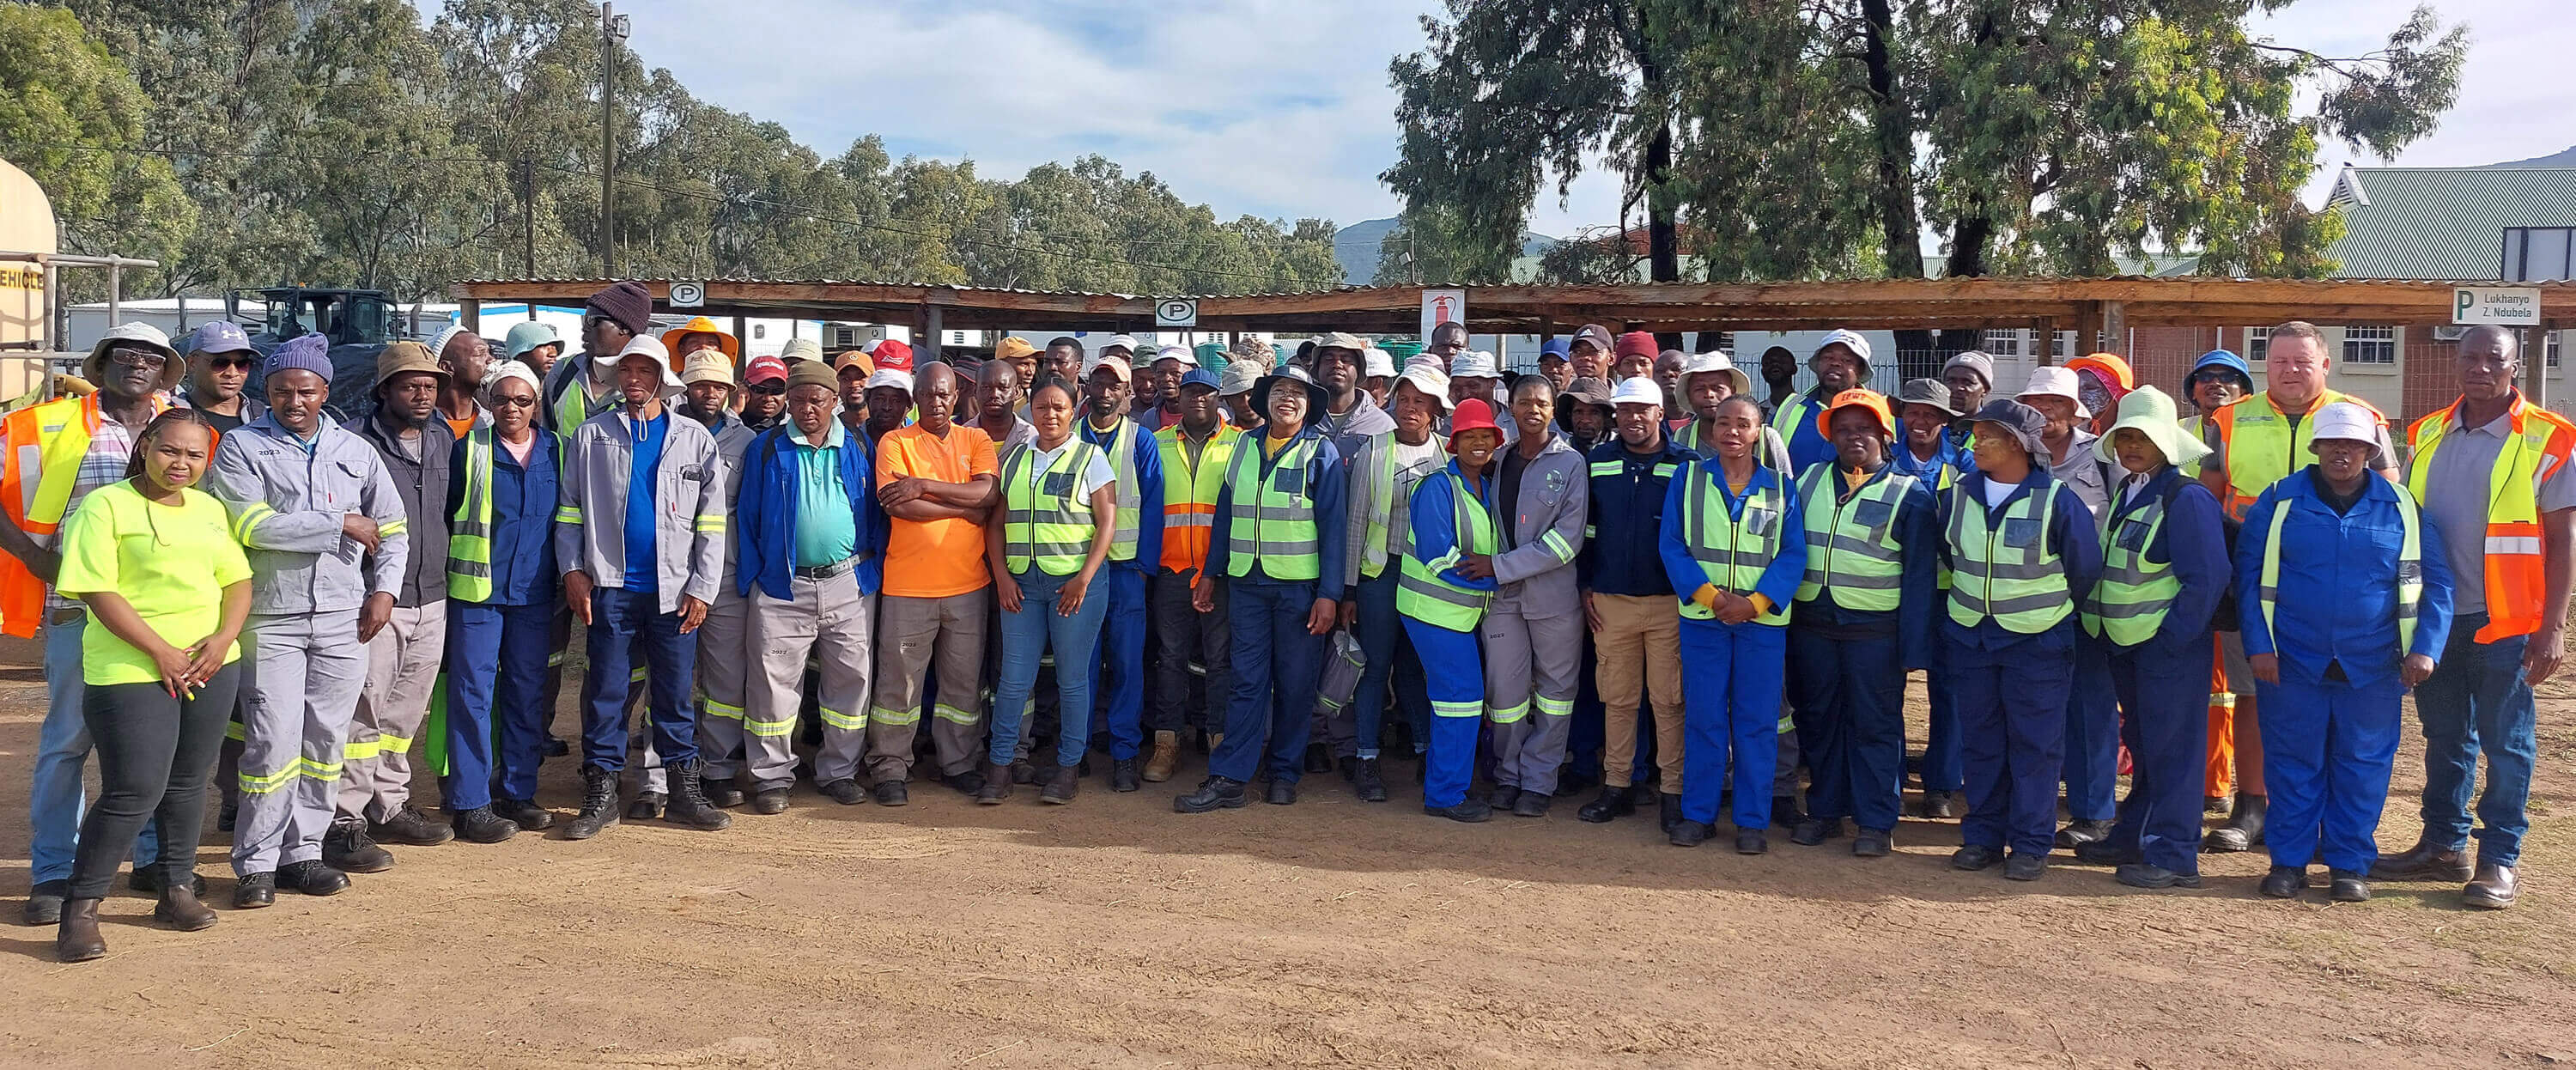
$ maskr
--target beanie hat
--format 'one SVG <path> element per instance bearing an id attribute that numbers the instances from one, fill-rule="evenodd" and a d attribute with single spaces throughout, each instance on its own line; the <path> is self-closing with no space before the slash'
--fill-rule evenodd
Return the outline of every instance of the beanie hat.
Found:
<path id="1" fill-rule="evenodd" d="M 805 361 L 797 364 L 789 371 L 786 377 L 789 390 L 808 385 L 821 387 L 838 393 L 838 382 L 834 371 L 818 361 Z"/>
<path id="2" fill-rule="evenodd" d="M 327 338 L 318 333 L 307 333 L 288 340 L 270 355 L 262 375 L 263 382 L 281 371 L 300 370 L 312 372 L 329 383 L 333 375 L 333 368 L 329 358 Z"/>
<path id="3" fill-rule="evenodd" d="M 607 317 L 631 333 L 641 335 L 651 327 L 652 297 L 642 285 L 631 281 L 619 281 L 591 295 L 585 303 L 585 310 Z"/>
<path id="4" fill-rule="evenodd" d="M 1652 359 L 1659 356 L 1660 348 L 1652 332 L 1632 331 L 1617 336 L 1614 349 L 1614 359 L 1634 355 L 1640 355 Z"/>

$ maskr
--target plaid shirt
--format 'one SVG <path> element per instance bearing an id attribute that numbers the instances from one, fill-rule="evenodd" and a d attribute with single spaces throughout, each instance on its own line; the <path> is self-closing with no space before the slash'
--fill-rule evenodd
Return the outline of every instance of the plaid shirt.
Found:
<path id="1" fill-rule="evenodd" d="M 67 521 L 91 492 L 125 478 L 134 443 L 133 433 L 115 419 L 103 417 L 86 453 L 79 463 L 64 513 Z M 81 608 L 86 604 L 57 594 L 48 586 L 46 610 Z"/>

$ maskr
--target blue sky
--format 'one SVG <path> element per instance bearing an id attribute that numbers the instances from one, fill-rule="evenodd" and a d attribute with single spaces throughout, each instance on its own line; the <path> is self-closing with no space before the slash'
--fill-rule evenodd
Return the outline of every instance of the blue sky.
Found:
<path id="1" fill-rule="evenodd" d="M 623 0 L 635 23 L 631 44 L 650 66 L 668 67 L 703 99 L 783 125 L 827 158 L 866 132 L 884 135 L 892 153 L 975 159 L 983 174 L 1015 176 L 1034 164 L 1100 151 L 1134 171 L 1152 170 L 1189 202 L 1211 204 L 1221 218 L 1326 216 L 1343 225 L 1396 212 L 1397 202 L 1375 179 L 1397 152 L 1387 67 L 1392 56 L 1422 46 L 1418 17 L 1436 3 L 1413 0 Z M 2438 0 L 2444 19 L 2471 21 L 2478 39 L 2458 111 L 2396 162 L 2423 165 L 2473 164 L 2543 155 L 2576 144 L 2576 126 L 2563 121 L 2573 97 L 2557 67 L 2570 43 L 2562 0 Z M 2412 8 L 2414 0 L 2307 0 L 2263 21 L 2259 29 L 2287 42 L 2339 55 L 2369 49 Z M 1561 208 L 1551 187 L 1534 210 L 1531 229 L 1558 236 L 1612 221 L 1620 197 L 1617 179 L 1588 172 Z M 2319 192 L 2347 151 L 2330 143 Z"/>

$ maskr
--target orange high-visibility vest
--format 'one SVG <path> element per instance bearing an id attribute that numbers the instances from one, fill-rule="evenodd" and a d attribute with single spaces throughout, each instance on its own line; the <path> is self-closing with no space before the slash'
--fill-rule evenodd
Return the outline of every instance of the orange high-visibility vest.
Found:
<path id="1" fill-rule="evenodd" d="M 2241 524 L 2263 490 L 2307 465 L 2307 450 L 2314 425 L 2313 414 L 2334 402 L 2353 402 L 2371 411 L 2381 425 L 2387 424 L 2385 416 L 2363 399 L 2329 389 L 2322 392 L 2293 430 L 2289 417 L 2272 402 L 2268 391 L 2237 400 L 2207 418 L 2216 429 L 2223 451 L 2228 492 L 2221 502 L 2230 520 Z"/>
<path id="2" fill-rule="evenodd" d="M 102 419 L 97 394 L 59 399 L 12 412 L 0 424 L 0 509 L 9 521 L 40 541 L 55 534 L 65 514 L 77 472 Z M 42 616 L 46 585 L 13 556 L 0 552 L 0 633 L 21 637 L 33 636 Z M 167 402 L 156 395 L 153 405 L 155 415 L 167 408 Z"/>
<path id="3" fill-rule="evenodd" d="M 1181 437 L 1178 421 L 1154 433 L 1162 458 L 1164 477 L 1164 522 L 1160 566 L 1178 573 L 1203 568 L 1209 547 L 1217 500 L 1234 453 L 1243 438 L 1243 432 L 1222 420 L 1207 442 L 1200 447 L 1194 464 Z"/>
<path id="4" fill-rule="evenodd" d="M 2576 449 L 2576 424 L 2556 413 L 2529 404 L 2517 393 L 2508 414 L 2510 432 L 2491 468 L 2483 549 L 2484 589 L 2489 622 L 2473 636 L 2479 644 L 2536 632 L 2543 621 L 2544 559 L 2537 495 L 2539 484 L 2568 463 Z M 2457 403 L 2417 420 L 2408 431 L 2412 454 L 2408 476 L 2408 487 L 2420 502 L 2426 494 L 2430 462 L 2458 416 Z"/>

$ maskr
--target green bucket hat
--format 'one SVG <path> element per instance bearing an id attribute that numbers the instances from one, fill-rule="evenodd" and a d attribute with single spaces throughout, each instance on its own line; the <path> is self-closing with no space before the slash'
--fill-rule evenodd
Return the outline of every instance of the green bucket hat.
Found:
<path id="1" fill-rule="evenodd" d="M 2178 410 L 2172 398 L 2155 387 L 2147 386 L 2133 391 L 2120 400 L 2115 424 L 2097 440 L 2097 453 L 2104 460 L 2117 465 L 2118 457 L 2112 442 L 2121 429 L 2135 429 L 2146 435 L 2161 451 L 2169 464 L 2188 469 L 2212 451 L 2199 439 L 2186 433 L 2179 421 Z"/>

